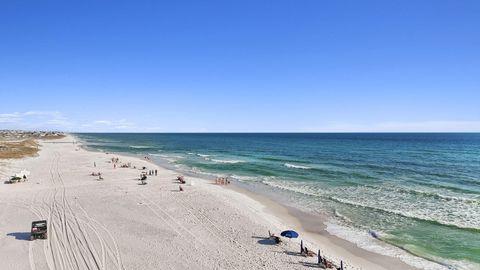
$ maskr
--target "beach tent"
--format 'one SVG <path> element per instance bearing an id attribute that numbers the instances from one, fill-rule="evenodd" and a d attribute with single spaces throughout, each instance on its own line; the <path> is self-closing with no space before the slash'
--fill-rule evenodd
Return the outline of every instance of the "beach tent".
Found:
<path id="1" fill-rule="evenodd" d="M 25 169 L 23 170 L 19 173 L 15 174 L 15 177 L 23 178 L 24 176 L 27 177 L 30 175 L 30 172 Z"/>

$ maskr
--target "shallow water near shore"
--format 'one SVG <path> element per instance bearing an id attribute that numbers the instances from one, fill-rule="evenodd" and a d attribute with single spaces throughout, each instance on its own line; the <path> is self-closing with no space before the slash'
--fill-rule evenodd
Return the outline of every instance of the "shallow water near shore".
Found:
<path id="1" fill-rule="evenodd" d="M 151 159 L 184 172 L 200 174 L 209 177 L 224 175 L 246 188 L 274 198 L 292 206 L 328 217 L 327 230 L 362 247 L 389 255 L 395 255 L 395 248 L 389 249 L 378 245 L 378 241 L 400 248 L 418 256 L 444 264 L 457 269 L 474 269 L 480 266 L 480 134 L 391 134 L 75 134 L 91 148 L 104 151 L 143 155 L 149 155 Z"/>

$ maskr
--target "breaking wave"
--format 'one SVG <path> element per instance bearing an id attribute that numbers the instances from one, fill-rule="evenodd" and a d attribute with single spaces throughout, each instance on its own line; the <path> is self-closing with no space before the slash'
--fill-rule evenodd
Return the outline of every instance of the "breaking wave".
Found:
<path id="1" fill-rule="evenodd" d="M 143 149 L 152 148 L 149 146 L 135 145 L 131 145 L 128 147 L 136 149 Z"/>
<path id="2" fill-rule="evenodd" d="M 240 160 L 225 160 L 215 159 L 211 159 L 207 158 L 206 160 L 213 161 L 211 162 L 222 164 L 234 164 L 243 163 L 246 161 Z"/>
<path id="3" fill-rule="evenodd" d="M 285 163 L 284 166 L 288 168 L 301 169 L 305 170 L 309 170 L 312 169 L 311 167 L 298 165 L 287 163 Z"/>

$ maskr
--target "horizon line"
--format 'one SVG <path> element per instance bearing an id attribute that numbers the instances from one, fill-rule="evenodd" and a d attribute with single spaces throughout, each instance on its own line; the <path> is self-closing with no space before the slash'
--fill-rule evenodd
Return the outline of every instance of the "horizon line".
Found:
<path id="1" fill-rule="evenodd" d="M 119 134 L 363 134 L 370 134 L 374 133 L 383 134 L 408 133 L 415 134 L 443 134 L 448 133 L 452 134 L 457 133 L 468 133 L 473 134 L 480 133 L 480 131 L 321 131 L 315 132 L 293 131 L 256 131 L 252 132 L 244 131 L 236 131 L 232 132 L 228 131 L 210 131 L 212 132 L 199 131 L 136 131 L 120 132 L 116 131 L 77 131 L 73 132 L 62 132 L 68 134 L 77 134 L 81 133 L 86 134 L 100 134 L 104 133 Z"/>

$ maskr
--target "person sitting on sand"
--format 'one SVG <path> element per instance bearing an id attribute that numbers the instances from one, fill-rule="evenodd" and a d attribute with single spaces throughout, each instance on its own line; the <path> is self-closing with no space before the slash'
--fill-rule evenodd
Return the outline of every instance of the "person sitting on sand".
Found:
<path id="1" fill-rule="evenodd" d="M 275 236 L 274 239 L 276 244 L 280 244 L 282 242 L 280 238 L 281 237 Z"/>
<path id="2" fill-rule="evenodd" d="M 184 191 L 181 185 L 179 185 L 179 190 L 180 192 Z"/>
<path id="3" fill-rule="evenodd" d="M 281 241 L 280 237 L 276 236 L 275 234 L 270 232 L 271 231 L 268 231 L 269 235 L 269 240 L 273 240 L 275 243 L 276 244 L 280 244 L 281 242 Z"/>
<path id="4" fill-rule="evenodd" d="M 324 258 L 324 266 L 327 268 L 332 268 L 332 263 Z"/>
<path id="5" fill-rule="evenodd" d="M 181 184 L 185 184 L 187 182 L 184 180 L 184 176 L 178 176 L 177 179 Z"/>

